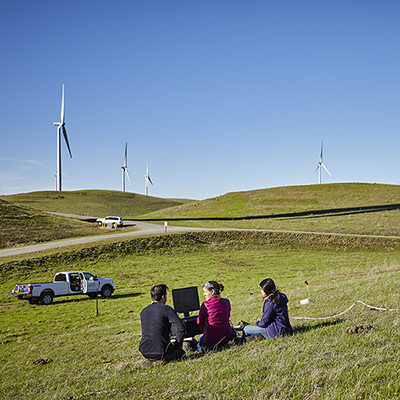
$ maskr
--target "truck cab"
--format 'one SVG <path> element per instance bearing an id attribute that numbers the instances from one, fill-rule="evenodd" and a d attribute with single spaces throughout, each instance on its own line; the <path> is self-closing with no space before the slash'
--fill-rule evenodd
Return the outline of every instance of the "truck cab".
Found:
<path id="1" fill-rule="evenodd" d="M 95 293 L 99 291 L 98 288 L 99 285 L 97 276 L 91 273 L 87 272 L 80 272 L 61 272 L 56 274 L 54 278 L 54 284 L 57 284 L 58 288 L 57 292 L 61 295 L 74 294 L 80 292 L 84 294 L 91 293 Z"/>

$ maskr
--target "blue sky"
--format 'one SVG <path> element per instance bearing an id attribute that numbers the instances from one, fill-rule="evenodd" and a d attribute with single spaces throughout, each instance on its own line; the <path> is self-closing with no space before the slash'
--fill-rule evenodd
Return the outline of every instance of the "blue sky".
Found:
<path id="1" fill-rule="evenodd" d="M 324 143 L 324 162 L 333 176 L 323 173 L 323 183 L 362 182 L 399 184 L 400 164 L 400 2 L 360 0 L 270 1 L 202 0 L 58 1 L 0 0 L 0 138 L 0 195 L 54 189 L 56 166 L 56 123 L 60 118 L 62 84 L 65 84 L 66 126 L 73 156 L 71 160 L 63 142 L 63 190 L 98 189 L 120 190 L 125 143 L 128 142 L 128 165 L 132 186 L 127 183 L 127 191 L 143 194 L 147 157 L 154 186 L 150 186 L 148 194 L 161 197 L 205 199 L 230 192 L 291 185 L 318 184 L 317 164 L 322 139 Z"/>

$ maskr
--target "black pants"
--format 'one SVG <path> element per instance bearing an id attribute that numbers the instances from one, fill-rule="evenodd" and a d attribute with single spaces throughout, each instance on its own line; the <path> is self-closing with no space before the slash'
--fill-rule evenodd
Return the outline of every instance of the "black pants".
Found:
<path id="1" fill-rule="evenodd" d="M 153 361 L 163 360 L 168 361 L 181 358 L 185 353 L 181 346 L 175 345 L 176 344 L 170 342 L 167 346 L 167 347 L 163 354 L 157 357 L 151 356 L 153 357 L 147 357 L 144 355 L 148 360 Z"/>

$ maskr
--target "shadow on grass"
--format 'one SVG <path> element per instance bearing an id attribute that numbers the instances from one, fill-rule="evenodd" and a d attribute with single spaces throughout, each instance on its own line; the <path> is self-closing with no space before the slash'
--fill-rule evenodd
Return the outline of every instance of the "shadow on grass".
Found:
<path id="1" fill-rule="evenodd" d="M 301 326 L 296 327 L 294 330 L 294 334 L 306 333 L 307 332 L 313 330 L 336 325 L 342 323 L 343 323 L 344 319 L 337 319 L 333 321 L 327 321 L 321 322 L 317 324 L 311 325 L 307 325 L 305 324 Z"/>
<path id="2" fill-rule="evenodd" d="M 83 294 L 78 296 L 82 296 L 83 297 L 75 298 L 67 298 L 60 300 L 56 299 L 58 300 L 53 301 L 53 304 L 59 304 L 75 302 L 80 302 L 96 300 L 97 299 L 101 301 L 107 301 L 125 298 L 131 298 L 139 296 L 143 294 L 144 293 L 125 293 L 127 294 L 123 294 L 113 295 L 108 298 L 96 297 L 98 298 L 91 298 Z"/>
<path id="3" fill-rule="evenodd" d="M 172 218 L 152 218 L 144 219 L 138 218 L 137 221 L 231 221 L 248 220 L 265 219 L 296 218 L 302 217 L 313 218 L 359 214 L 381 212 L 400 209 L 400 204 L 392 204 L 388 205 L 382 205 L 358 207 L 339 208 L 319 210 L 312 210 L 299 212 L 275 214 L 237 217 L 186 217 L 178 218 L 180 217 Z"/>
<path id="4" fill-rule="evenodd" d="M 144 295 L 144 293 L 128 293 L 124 294 L 121 294 L 113 295 L 110 299 L 130 298 L 139 296 Z M 145 294 L 146 296 L 147 294 L 147 293 Z"/>

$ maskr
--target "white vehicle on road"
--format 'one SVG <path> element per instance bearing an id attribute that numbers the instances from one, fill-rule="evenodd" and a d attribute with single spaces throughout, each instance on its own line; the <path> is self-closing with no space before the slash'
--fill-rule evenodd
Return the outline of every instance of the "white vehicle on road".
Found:
<path id="1" fill-rule="evenodd" d="M 21 300 L 28 300 L 30 304 L 39 304 L 48 305 L 52 303 L 54 297 L 73 295 L 85 294 L 92 298 L 96 298 L 99 294 L 104 298 L 109 298 L 114 291 L 114 283 L 112 278 L 100 278 L 90 272 L 84 271 L 69 271 L 67 272 L 60 272 L 55 275 L 53 282 L 43 283 L 17 284 L 15 288 L 9 294 L 16 297 Z"/>
<path id="2" fill-rule="evenodd" d="M 114 225 L 114 227 L 121 226 L 123 226 L 123 220 L 121 217 L 113 216 L 106 216 L 108 217 L 96 219 L 96 223 L 100 226 L 107 225 Z"/>

